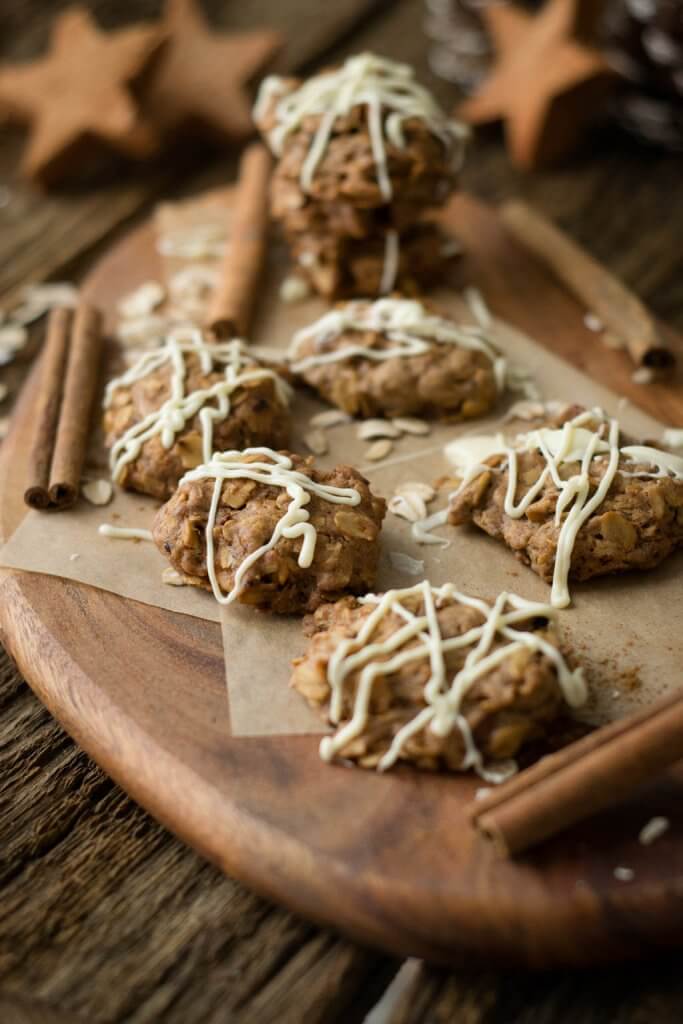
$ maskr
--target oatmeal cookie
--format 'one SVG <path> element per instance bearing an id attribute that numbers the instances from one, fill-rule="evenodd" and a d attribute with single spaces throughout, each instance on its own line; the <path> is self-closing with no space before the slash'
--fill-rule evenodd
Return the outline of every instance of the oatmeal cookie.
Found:
<path id="1" fill-rule="evenodd" d="M 386 90 L 382 84 L 402 66 L 368 55 L 348 59 L 343 67 L 326 71 L 304 83 L 297 79 L 271 78 L 264 81 L 254 113 L 256 124 L 279 160 L 273 180 L 274 214 L 310 204 L 342 201 L 357 209 L 373 209 L 394 201 L 416 207 L 441 205 L 455 187 L 462 158 L 463 127 L 440 111 L 433 99 L 410 77 L 401 82 L 406 94 L 402 98 L 394 83 Z M 382 166 L 391 190 L 382 187 L 382 176 L 378 174 L 378 156 L 369 121 L 367 95 L 373 91 L 384 116 L 380 123 L 383 153 Z M 348 100 L 330 123 L 323 124 L 338 96 L 333 85 L 326 95 L 326 82 L 346 84 Z M 312 148 L 325 129 L 324 144 L 308 181 L 304 175 Z M 393 111 L 400 117 L 401 133 L 386 130 Z M 300 100 L 300 115 L 290 115 Z M 306 102 L 316 88 L 320 97 Z M 401 100 L 405 99 L 413 112 L 410 116 Z M 410 90 L 419 98 L 411 103 Z M 355 81 L 360 91 L 356 100 Z"/>
<path id="2" fill-rule="evenodd" d="M 219 397 L 208 398 L 197 411 L 183 419 L 180 428 L 174 431 L 169 445 L 160 428 L 159 418 L 152 425 L 151 435 L 139 445 L 138 434 L 145 435 L 144 422 L 156 413 L 159 417 L 171 399 L 175 369 L 168 359 L 146 375 L 127 381 L 125 377 L 111 390 L 104 416 L 105 443 L 111 451 L 113 477 L 120 486 L 164 500 L 172 495 L 184 473 L 200 464 L 204 457 L 204 428 L 201 421 L 202 408 L 218 410 Z M 212 423 L 211 450 L 239 449 L 254 445 L 285 447 L 289 440 L 290 420 L 287 398 L 288 385 L 273 371 L 260 376 L 249 371 L 266 369 L 264 364 L 250 357 L 246 362 L 240 361 L 237 373 L 242 375 L 242 382 L 228 394 L 225 415 L 217 414 Z M 185 350 L 183 357 L 185 372 L 183 387 L 184 393 L 191 403 L 192 395 L 219 385 L 226 380 L 225 373 L 217 364 L 208 374 L 202 367 L 199 354 Z"/>
<path id="3" fill-rule="evenodd" d="M 452 422 L 484 415 L 494 406 L 503 383 L 496 371 L 502 360 L 482 329 L 462 326 L 437 314 L 423 303 L 392 296 L 375 302 L 359 301 L 341 304 L 314 324 L 298 333 L 293 340 L 289 355 L 292 367 L 302 380 L 328 401 L 352 415 L 361 417 L 418 415 Z"/>
<path id="4" fill-rule="evenodd" d="M 569 602 L 564 597 L 566 579 L 582 580 L 632 569 L 647 570 L 657 565 L 683 543 L 683 459 L 650 446 L 629 443 L 628 438 L 619 438 L 619 425 L 598 410 L 577 413 L 574 408 L 562 419 L 518 437 L 514 443 L 515 495 L 508 495 L 511 464 L 509 456 L 498 451 L 484 460 L 482 470 L 452 496 L 447 520 L 456 526 L 471 523 L 508 545 L 519 560 L 553 585 L 558 607 Z M 586 448 L 596 433 L 600 437 L 593 457 L 588 459 Z M 558 450 L 562 442 L 560 426 L 570 431 L 564 455 Z M 554 464 L 552 472 L 540 441 Z M 582 459 L 589 463 L 583 471 Z M 558 500 L 561 511 L 557 522 Z"/>
<path id="5" fill-rule="evenodd" d="M 507 602 L 493 606 L 461 599 L 453 587 L 432 588 L 424 582 L 397 594 L 368 635 L 361 634 L 382 599 L 387 600 L 391 595 L 375 595 L 371 600 L 347 598 L 317 610 L 306 622 L 312 635 L 305 655 L 294 661 L 291 685 L 314 707 L 333 719 L 333 738 L 323 741 L 321 753 L 326 760 L 334 756 L 355 761 L 362 766 L 386 768 L 399 761 L 408 761 L 420 769 L 457 771 L 515 757 L 526 743 L 543 735 L 567 710 L 567 700 L 578 706 L 586 697 L 581 672 L 571 669 L 559 650 L 557 633 L 543 605 L 530 606 L 527 616 L 518 622 L 526 641 L 515 643 L 498 629 L 483 655 L 491 656 L 489 669 L 468 678 L 466 662 L 481 634 L 481 627 L 497 609 L 507 610 Z M 426 630 L 438 638 L 439 665 L 443 670 L 442 683 L 433 694 L 434 664 L 424 638 Z M 374 675 L 365 708 L 359 695 L 362 674 L 370 667 Z M 437 628 L 425 621 L 425 587 L 430 589 Z M 414 619 L 422 619 L 420 636 L 414 628 L 398 646 L 395 639 Z M 472 643 L 449 650 L 447 641 L 471 633 Z M 335 696 L 335 671 L 344 681 Z M 504 595 L 514 608 L 515 595 Z M 450 690 L 451 709 L 448 713 L 446 697 Z M 336 652 L 337 668 L 330 666 Z M 509 652 L 497 660 L 505 646 Z M 392 660 L 392 670 L 382 669 Z M 459 703 L 452 695 L 460 690 Z M 354 719 L 361 727 L 348 726 Z"/>
<path id="6" fill-rule="evenodd" d="M 315 468 L 313 459 L 260 449 L 217 454 L 212 462 L 188 474 L 170 500 L 159 510 L 153 528 L 154 542 L 188 583 L 211 590 L 224 604 L 234 600 L 282 614 L 310 612 L 326 601 L 333 601 L 345 594 L 363 592 L 374 584 L 379 556 L 379 536 L 386 505 L 383 499 L 373 495 L 365 478 L 352 467 L 340 465 L 327 472 Z M 207 533 L 213 540 L 213 561 L 207 562 Z M 218 486 L 221 490 L 211 519 L 212 499 Z M 314 547 L 311 556 L 308 532 L 313 538 Z"/>

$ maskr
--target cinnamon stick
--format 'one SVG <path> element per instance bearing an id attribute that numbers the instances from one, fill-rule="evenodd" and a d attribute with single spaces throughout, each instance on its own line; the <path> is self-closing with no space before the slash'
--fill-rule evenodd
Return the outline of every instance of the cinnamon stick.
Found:
<path id="1" fill-rule="evenodd" d="M 559 281 L 579 299 L 626 347 L 637 365 L 657 369 L 674 366 L 675 355 L 662 338 L 653 317 L 642 302 L 617 278 L 558 228 L 522 201 L 510 201 L 501 207 L 500 216 L 506 226 L 517 239 L 552 271 Z"/>
<path id="2" fill-rule="evenodd" d="M 235 209 L 236 213 L 222 267 L 220 281 L 209 309 L 208 327 L 218 338 L 233 335 L 243 336 L 248 333 L 256 287 L 265 260 L 268 224 L 268 186 L 272 162 L 268 150 L 261 144 L 253 144 L 246 149 L 241 160 Z"/>
<path id="3" fill-rule="evenodd" d="M 49 496 L 52 505 L 60 509 L 71 507 L 78 498 L 81 475 L 90 434 L 90 420 L 98 382 L 98 373 L 102 346 L 101 315 L 99 311 L 86 303 L 81 303 L 75 312 L 66 369 L 61 407 L 50 471 Z"/>
<path id="4" fill-rule="evenodd" d="M 29 454 L 28 485 L 24 494 L 24 500 L 29 507 L 40 510 L 47 509 L 50 503 L 48 488 L 53 445 L 60 411 L 72 320 L 72 311 L 66 307 L 53 310 L 50 314 L 41 362 L 37 401 L 34 413 L 34 431 Z"/>
<path id="5" fill-rule="evenodd" d="M 683 757 L 683 694 L 679 691 L 640 711 L 593 732 L 555 754 L 549 755 L 473 804 L 470 809 L 471 820 L 480 833 L 494 844 L 499 852 L 508 856 L 519 854 L 544 840 L 562 832 L 572 825 L 617 803 Z"/>

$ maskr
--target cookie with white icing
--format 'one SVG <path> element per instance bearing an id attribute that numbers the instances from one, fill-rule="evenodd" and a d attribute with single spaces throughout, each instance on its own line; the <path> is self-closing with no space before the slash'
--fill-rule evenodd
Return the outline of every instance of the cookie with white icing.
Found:
<path id="1" fill-rule="evenodd" d="M 458 445 L 462 448 L 464 481 L 450 499 L 448 521 L 456 526 L 471 523 L 508 545 L 519 559 L 552 585 L 551 603 L 560 608 L 570 604 L 569 582 L 633 569 L 646 570 L 658 565 L 683 543 L 683 457 L 643 444 L 636 444 L 621 436 L 619 422 L 598 409 L 584 410 L 574 407 L 563 415 L 507 442 L 500 434 L 487 445 L 480 439 L 465 439 L 449 447 L 449 454 L 457 456 Z M 467 447 L 478 440 L 477 454 L 467 466 Z"/>
<path id="2" fill-rule="evenodd" d="M 263 81 L 254 112 L 255 121 L 278 160 L 271 185 L 271 214 L 279 222 L 301 269 L 315 289 L 327 297 L 385 294 L 397 287 L 404 289 L 426 286 L 435 281 L 446 258 L 441 237 L 433 226 L 423 226 L 424 211 L 444 203 L 455 188 L 464 152 L 465 127 L 442 112 L 427 90 L 417 82 L 411 67 L 366 53 L 349 58 L 342 66 L 324 72 L 304 81 L 271 77 Z"/>
<path id="3" fill-rule="evenodd" d="M 328 401 L 352 415 L 361 417 L 414 415 L 456 421 L 484 415 L 492 408 L 505 386 L 506 362 L 491 339 L 490 330 L 480 324 L 460 323 L 440 315 L 418 300 L 394 296 L 374 301 L 362 300 L 341 304 L 294 336 L 288 354 L 292 371 Z"/>
<path id="4" fill-rule="evenodd" d="M 280 373 L 251 356 L 239 340 L 219 343 L 207 341 L 196 327 L 180 327 L 171 331 L 162 347 L 144 354 L 127 372 L 109 383 L 105 398 L 104 426 L 113 480 L 123 487 L 164 500 L 172 495 L 183 473 L 209 459 L 214 451 L 263 444 L 278 448 L 288 444 L 290 423 L 289 408 L 290 388 Z"/>
<path id="5" fill-rule="evenodd" d="M 334 731 L 322 741 L 320 751 L 324 760 L 344 759 L 382 770 L 406 761 L 421 769 L 459 771 L 472 768 L 494 782 L 515 768 L 509 763 L 528 742 L 539 737 L 571 707 L 580 706 L 587 697 L 582 672 L 569 664 L 560 649 L 552 607 L 527 602 L 513 594 L 501 594 L 492 605 L 459 592 L 451 583 L 436 588 L 426 581 L 409 588 L 355 599 L 349 598 L 319 609 L 309 621 L 313 633 L 304 656 L 293 661 L 292 685 L 313 707 L 324 712 Z"/>
<path id="6" fill-rule="evenodd" d="M 273 187 L 276 206 L 284 208 L 314 202 L 345 201 L 355 207 L 369 209 L 399 201 L 422 208 L 443 202 L 454 187 L 462 163 L 466 127 L 444 113 L 426 89 L 418 83 L 410 66 L 366 53 L 348 58 L 343 65 L 320 73 L 304 81 L 271 76 L 263 81 L 254 111 L 254 120 L 278 161 Z M 287 189 L 287 183 L 296 183 L 297 194 Z M 280 188 L 288 197 L 278 195 Z"/>
<path id="7" fill-rule="evenodd" d="M 316 469 L 313 459 L 263 448 L 218 453 L 208 462 L 185 475 L 173 497 L 158 511 L 153 530 L 155 543 L 187 583 L 211 590 L 220 603 L 229 604 L 236 601 L 283 614 L 311 612 L 323 602 L 336 600 L 343 595 L 363 592 L 374 584 L 379 558 L 379 536 L 386 502 L 372 493 L 365 478 L 350 466 L 338 466 L 328 471 Z"/>

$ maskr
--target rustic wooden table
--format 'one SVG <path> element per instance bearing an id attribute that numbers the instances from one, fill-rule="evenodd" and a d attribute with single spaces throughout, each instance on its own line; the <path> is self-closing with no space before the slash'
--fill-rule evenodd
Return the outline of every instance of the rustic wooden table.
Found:
<path id="1" fill-rule="evenodd" d="M 151 820 L 82 753 L 39 704 L 6 656 L 0 656 L 0 1021 L 13 1022 L 228 1021 L 350 1023 L 363 1021 L 402 966 L 394 959 L 317 928 L 264 901 L 216 871 Z M 554 172 L 523 176 L 511 170 L 497 133 L 475 141 L 465 177 L 468 189 L 490 200 L 521 194 L 554 218 L 625 279 L 663 317 L 683 328 L 683 200 L 680 159 L 646 149 L 605 130 L 582 157 Z M 581 974 L 558 972 L 543 975 L 456 970 L 448 972 L 413 963 L 404 968 L 372 1020 L 404 1024 L 444 1021 L 491 1024 L 677 1023 L 683 1018 L 683 979 L 675 956 L 648 963 Z M 157 199 L 227 179 L 234 172 L 234 158 L 197 157 L 131 172 L 100 188 L 46 197 L 19 184 L 12 178 L 20 139 L 5 133 L 0 138 L 0 307 L 27 281 L 77 276 L 130 220 L 147 212 Z M 275 24 L 291 33 L 290 66 L 310 68 L 364 48 L 412 62 L 445 103 L 452 103 L 453 91 L 428 73 L 422 0 L 337 0 L 332 6 L 313 0 L 218 0 L 206 5 L 219 25 Z M 60 0 L 17 0 L 0 8 L 0 58 L 24 58 L 39 51 Z M 106 26 L 158 12 L 157 0 L 98 0 L 90 4 Z M 15 390 L 31 355 L 2 373 Z"/>

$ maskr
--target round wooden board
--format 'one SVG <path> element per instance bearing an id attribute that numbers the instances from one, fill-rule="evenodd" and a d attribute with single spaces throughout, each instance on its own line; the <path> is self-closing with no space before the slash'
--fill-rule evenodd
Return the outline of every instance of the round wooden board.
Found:
<path id="1" fill-rule="evenodd" d="M 683 940 L 683 822 L 680 816 L 683 769 L 629 805 L 577 828 L 516 863 L 502 862 L 471 833 L 464 812 L 479 783 L 466 777 L 435 777 L 402 770 L 383 775 L 320 764 L 315 737 L 236 739 L 229 736 L 221 634 L 217 624 L 160 610 L 82 585 L 47 576 L 4 570 L 0 574 L 0 618 L 4 641 L 38 696 L 84 749 L 155 817 L 231 875 L 301 914 L 398 953 L 449 963 L 463 960 L 551 966 L 636 956 Z M 37 379 L 32 375 L 0 456 L 0 531 L 7 537 L 21 517 L 25 456 Z M 125 237 L 97 266 L 84 286 L 90 298 L 108 307 L 134 269 L 139 281 L 159 274 L 149 262 L 149 224 Z M 460 211 L 474 264 L 483 260 L 492 276 L 498 267 L 504 288 L 511 249 L 499 250 L 496 215 L 470 200 Z M 673 826 L 664 838 L 646 848 L 638 843 L 639 828 L 655 813 L 669 816 Z M 562 322 L 569 344 L 576 344 L 582 312 L 563 296 Z M 513 262 L 529 282 L 539 287 L 539 272 L 520 251 Z M 618 864 L 635 870 L 633 882 L 618 882 L 612 873 Z M 60 518 L 45 516 L 46 545 Z M 536 295 L 547 322 L 553 313 Z M 500 307 L 488 288 L 493 308 Z"/>

